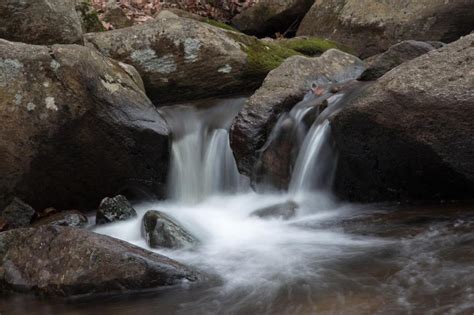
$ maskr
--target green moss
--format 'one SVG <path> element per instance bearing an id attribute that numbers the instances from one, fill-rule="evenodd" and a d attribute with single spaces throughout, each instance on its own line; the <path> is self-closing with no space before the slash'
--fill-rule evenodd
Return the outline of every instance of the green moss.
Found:
<path id="1" fill-rule="evenodd" d="M 327 50 L 334 48 L 344 51 L 348 53 L 354 53 L 352 49 L 346 46 L 333 41 L 323 39 L 314 37 L 308 38 L 297 38 L 286 40 L 281 40 L 280 45 L 287 48 L 294 50 L 308 56 L 316 56 L 321 54 Z"/>
<path id="2" fill-rule="evenodd" d="M 84 0 L 76 5 L 76 9 L 80 15 L 82 20 L 82 25 L 83 31 L 87 33 L 90 32 L 97 32 L 106 31 L 102 24 L 95 9 L 91 6 L 90 0 Z"/>
<path id="3" fill-rule="evenodd" d="M 231 26 L 225 23 L 211 19 L 206 19 L 204 22 L 210 25 L 223 29 L 231 31 L 239 32 L 238 30 Z"/>
<path id="4" fill-rule="evenodd" d="M 272 42 L 265 42 L 253 37 L 242 34 L 232 33 L 228 34 L 242 45 L 242 49 L 247 53 L 247 67 L 245 73 L 246 76 L 255 77 L 265 77 L 269 72 L 282 64 L 286 58 L 296 55 L 300 55 L 300 53 L 288 48 L 279 45 Z"/>

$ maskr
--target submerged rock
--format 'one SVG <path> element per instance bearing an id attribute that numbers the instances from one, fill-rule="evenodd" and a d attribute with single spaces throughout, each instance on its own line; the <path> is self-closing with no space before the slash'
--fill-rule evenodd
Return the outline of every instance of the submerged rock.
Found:
<path id="1" fill-rule="evenodd" d="M 102 200 L 98 209 L 96 213 L 96 224 L 98 225 L 110 223 L 118 221 L 124 221 L 132 218 L 138 216 L 135 210 L 127 199 L 127 198 L 121 195 L 119 195 L 112 198 L 107 197 Z"/>
<path id="2" fill-rule="evenodd" d="M 338 169 L 336 175 L 336 188 L 338 195 L 347 199 L 361 201 L 392 200 L 407 200 L 472 199 L 474 190 L 474 35 L 468 35 L 460 40 L 407 62 L 394 69 L 382 77 L 347 107 L 331 119 L 332 130 L 339 154 Z"/>
<path id="3" fill-rule="evenodd" d="M 17 196 L 38 209 L 53 207 L 60 209 L 89 209 L 95 207 L 104 196 L 113 195 L 137 186 L 159 194 L 165 182 L 169 157 L 168 130 L 165 122 L 142 90 L 140 78 L 134 68 L 102 56 L 93 49 L 75 45 L 36 46 L 0 40 L 0 114 L 1 118 L 0 131 L 0 208 L 4 207 L 12 196 Z"/>
<path id="4" fill-rule="evenodd" d="M 161 255 L 144 250 L 120 240 L 91 232 L 87 230 L 68 227 L 50 226 L 44 226 L 39 228 L 19 229 L 0 233 L 0 290 L 39 294 L 43 296 L 54 296 L 65 297 L 77 295 L 89 295 L 103 293 L 116 293 L 155 288 L 177 284 L 184 280 L 193 281 L 198 280 L 198 274 L 182 264 Z"/>
<path id="5" fill-rule="evenodd" d="M 355 49 L 358 54 L 365 58 L 385 51 L 392 45 L 400 41 L 412 39 L 414 40 L 450 42 L 456 40 L 463 35 L 469 34 L 474 28 L 474 13 L 472 0 L 458 0 L 454 1 L 434 0 L 401 1 L 396 0 L 317 0 L 300 24 L 297 34 L 301 36 L 314 36 L 326 38 L 339 42 Z"/>
<path id="6" fill-rule="evenodd" d="M 38 227 L 44 225 L 66 226 L 71 227 L 84 227 L 87 225 L 88 221 L 87 217 L 79 211 L 75 210 L 68 210 L 66 211 L 58 212 L 40 219 L 33 224 L 34 227 Z"/>
<path id="7" fill-rule="evenodd" d="M 143 234 L 149 246 L 153 248 L 170 248 L 172 249 L 186 247 L 191 247 L 195 245 L 199 242 L 193 235 L 176 222 L 173 218 L 162 212 L 154 210 L 149 210 L 143 218 L 142 229 Z"/>
<path id="8" fill-rule="evenodd" d="M 376 80 L 392 69 L 407 61 L 411 60 L 424 54 L 436 48 L 429 43 L 417 41 L 407 40 L 392 46 L 384 53 L 374 56 L 365 61 L 367 68 L 361 76 L 361 80 L 367 81 L 372 80 Z"/>
<path id="9" fill-rule="evenodd" d="M 77 0 L 37 0 L 33 1 L 11 0 L 6 1 L 0 1 L 0 37 L 8 40 L 36 44 L 67 44 L 82 43 L 82 29 L 80 16 L 76 10 L 76 4 Z"/>
<path id="10" fill-rule="evenodd" d="M 4 223 L 5 227 L 2 229 L 13 229 L 18 228 L 25 227 L 29 226 L 35 214 L 35 210 L 30 206 L 21 200 L 15 197 L 3 210 L 0 214 L 0 218 Z"/>
<path id="11" fill-rule="evenodd" d="M 356 57 L 338 50 L 330 49 L 319 57 L 315 58 L 296 56 L 289 58 L 279 67 L 269 73 L 263 84 L 246 103 L 235 120 L 231 129 L 231 143 L 240 171 L 246 175 L 251 175 L 258 155 L 258 151 L 265 143 L 280 114 L 288 111 L 297 103 L 302 100 L 304 96 L 314 84 L 321 85 L 345 81 L 358 78 L 365 68 L 362 61 Z"/>
<path id="12" fill-rule="evenodd" d="M 262 37 L 265 36 L 272 36 L 276 33 L 280 33 L 282 34 L 288 31 L 291 27 L 296 28 L 297 24 L 311 7 L 315 0 L 259 0 L 256 4 L 237 15 L 232 19 L 232 23 L 236 28 L 245 33 Z"/>
<path id="13" fill-rule="evenodd" d="M 280 219 L 287 220 L 295 216 L 298 208 L 298 204 L 293 201 L 289 201 L 274 205 L 261 209 L 255 211 L 251 213 L 251 216 L 256 216 L 262 218 L 276 218 Z"/>

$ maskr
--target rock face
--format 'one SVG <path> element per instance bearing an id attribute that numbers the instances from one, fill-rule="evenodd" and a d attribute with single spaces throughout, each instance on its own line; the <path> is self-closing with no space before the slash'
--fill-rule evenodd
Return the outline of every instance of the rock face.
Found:
<path id="1" fill-rule="evenodd" d="M 372 0 L 317 0 L 301 23 L 297 34 L 323 37 L 337 41 L 352 47 L 363 57 L 374 55 L 385 51 L 392 45 L 400 41 L 409 39 L 427 41 L 432 40 L 446 42 L 450 42 L 457 39 L 463 35 L 469 34 L 474 28 L 474 3 L 470 0 L 455 0 L 451 1 L 439 0 L 426 0 L 410 1 L 388 0 L 384 1 Z"/>
<path id="2" fill-rule="evenodd" d="M 87 226 L 88 221 L 87 217 L 79 211 L 75 210 L 67 210 L 42 218 L 34 223 L 33 226 L 38 227 L 44 225 L 76 227 L 78 228 Z"/>
<path id="3" fill-rule="evenodd" d="M 287 59 L 281 66 L 269 73 L 263 84 L 247 102 L 237 117 L 231 129 L 231 143 L 240 171 L 247 175 L 251 175 L 258 155 L 258 151 L 264 144 L 278 117 L 282 112 L 289 111 L 311 88 L 313 84 L 325 84 L 355 79 L 360 76 L 364 69 L 363 62 L 358 58 L 332 48 L 319 57 L 315 58 L 296 56 Z"/>
<path id="4" fill-rule="evenodd" d="M 130 202 L 123 195 L 119 195 L 112 198 L 107 197 L 103 199 L 96 213 L 96 225 L 105 224 L 114 222 L 127 220 L 137 216 L 135 209 L 131 206 Z"/>
<path id="5" fill-rule="evenodd" d="M 336 178 L 336 189 L 339 195 L 347 199 L 367 201 L 384 200 L 394 200 L 453 199 L 472 198 L 474 191 L 474 35 L 469 35 L 456 42 L 407 62 L 386 74 L 360 96 L 348 107 L 332 118 L 332 130 L 339 152 L 339 160 Z"/>
<path id="6" fill-rule="evenodd" d="M 149 210 L 143 218 L 143 227 L 142 232 L 149 246 L 153 248 L 170 248 L 172 249 L 186 247 L 191 247 L 195 245 L 199 242 L 193 235 L 177 223 L 169 216 L 162 212 L 154 210 Z"/>
<path id="7" fill-rule="evenodd" d="M 367 68 L 361 76 L 361 80 L 369 81 L 370 80 L 376 80 L 392 69 L 407 61 L 411 60 L 428 52 L 435 49 L 430 43 L 410 40 L 408 40 L 390 47 L 386 52 L 372 57 L 365 61 Z"/>
<path id="8" fill-rule="evenodd" d="M 139 77 L 132 67 L 104 57 L 89 48 L 72 45 L 36 46 L 0 40 L 0 150 L 0 207 L 4 207 L 12 196 L 17 196 L 35 208 L 42 209 L 52 206 L 59 209 L 89 209 L 95 207 L 104 196 L 117 194 L 124 191 L 131 192 L 137 186 L 157 193 L 161 190 L 165 181 L 169 156 L 168 145 L 168 129 L 164 121 L 144 93 Z"/>
<path id="9" fill-rule="evenodd" d="M 245 33 L 258 36 L 271 36 L 278 32 L 283 34 L 285 32 L 293 26 L 294 27 L 299 23 L 311 7 L 315 0 L 261 0 L 253 6 L 232 18 L 232 23 L 236 28 Z"/>
<path id="10" fill-rule="evenodd" d="M 156 19 L 144 24 L 128 28 L 101 33 L 87 34 L 85 38 L 88 46 L 95 47 L 104 54 L 110 57 L 135 66 L 143 78 L 147 92 L 154 103 L 160 103 L 220 94 L 224 91 L 228 92 L 242 87 L 243 83 L 240 77 L 244 70 L 246 62 L 246 55 L 239 44 L 226 31 L 192 19 L 182 18 L 168 11 L 162 11 Z"/>
<path id="11" fill-rule="evenodd" d="M 35 214 L 35 210 L 27 204 L 21 200 L 15 197 L 8 206 L 4 208 L 0 215 L 0 219 L 5 222 L 7 229 L 13 229 L 18 228 L 25 227 L 29 226 Z"/>
<path id="12" fill-rule="evenodd" d="M 78 1 L 74 0 L 37 0 L 33 1 L 11 0 L 4 0 L 0 2 L 0 38 L 9 40 L 34 44 L 67 44 L 82 43 L 82 28 L 80 15 L 76 11 L 75 6 Z"/>
<path id="13" fill-rule="evenodd" d="M 127 243 L 110 237 L 101 235 L 82 229 L 54 226 L 44 226 L 39 228 L 19 229 L 0 233 L 0 290 L 4 291 L 31 292 L 44 296 L 55 296 L 64 297 L 76 295 L 85 295 L 101 293 L 115 293 L 128 291 L 154 288 L 176 284 L 186 280 L 193 281 L 197 280 L 197 274 L 188 268 L 175 261 L 160 255 L 152 253 Z"/>
<path id="14" fill-rule="evenodd" d="M 250 216 L 256 216 L 262 218 L 276 218 L 280 219 L 287 220 L 295 216 L 297 208 L 300 207 L 296 203 L 292 201 L 287 202 L 271 206 L 261 209 L 254 211 Z"/>

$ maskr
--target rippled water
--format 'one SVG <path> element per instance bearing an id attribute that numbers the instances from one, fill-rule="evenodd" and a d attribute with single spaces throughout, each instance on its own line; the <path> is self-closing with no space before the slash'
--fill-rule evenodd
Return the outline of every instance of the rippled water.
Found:
<path id="1" fill-rule="evenodd" d="M 441 206 L 437 207 L 361 206 L 338 204 L 326 199 L 299 200 L 303 207 L 292 221 L 265 220 L 248 216 L 250 212 L 258 208 L 286 200 L 285 196 L 247 194 L 236 196 L 221 196 L 211 198 L 194 206 L 165 203 L 143 204 L 137 207 L 141 215 L 148 209 L 159 209 L 171 214 L 202 240 L 202 245 L 190 251 L 158 251 L 184 263 L 189 264 L 207 273 L 207 279 L 198 285 L 184 286 L 121 297 L 103 297 L 90 300 L 68 301 L 43 301 L 18 296 L 0 302 L 0 310 L 7 314 L 266 314 L 473 314 L 474 307 L 474 207 Z M 96 231 L 135 243 L 140 246 L 146 246 L 140 234 L 140 219 L 129 222 L 102 227 Z"/>

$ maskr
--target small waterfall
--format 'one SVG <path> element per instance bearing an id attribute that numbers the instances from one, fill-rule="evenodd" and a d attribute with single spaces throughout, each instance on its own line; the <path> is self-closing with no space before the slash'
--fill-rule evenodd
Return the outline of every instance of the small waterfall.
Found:
<path id="1" fill-rule="evenodd" d="M 245 99 L 240 98 L 220 101 L 215 104 L 207 104 L 204 108 L 202 103 L 197 106 L 171 106 L 160 110 L 171 129 L 172 137 L 171 162 L 168 187 L 170 197 L 175 200 L 191 203 L 200 201 L 214 194 L 236 192 L 243 184 L 233 154 L 230 147 L 228 130 L 232 121 L 242 106 Z"/>

